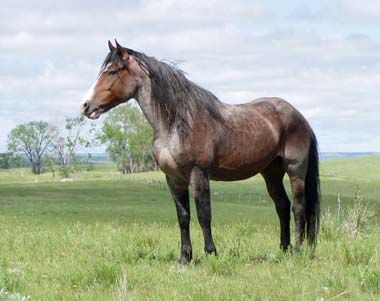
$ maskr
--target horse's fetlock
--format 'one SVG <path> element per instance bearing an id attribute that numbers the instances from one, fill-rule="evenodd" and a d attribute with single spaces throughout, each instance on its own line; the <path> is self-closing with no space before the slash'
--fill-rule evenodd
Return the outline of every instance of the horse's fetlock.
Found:
<path id="1" fill-rule="evenodd" d="M 208 245 L 210 246 L 205 246 L 205 253 L 208 254 L 212 254 L 217 255 L 217 251 L 215 246 L 213 245 Z"/>

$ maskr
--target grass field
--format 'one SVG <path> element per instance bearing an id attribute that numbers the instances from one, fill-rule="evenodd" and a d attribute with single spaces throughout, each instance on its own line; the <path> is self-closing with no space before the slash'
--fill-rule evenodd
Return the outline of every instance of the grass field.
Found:
<path id="1" fill-rule="evenodd" d="M 380 231 L 378 225 L 380 211 L 380 157 L 326 160 L 321 163 L 321 183 L 324 215 L 329 215 L 322 222 L 318 247 L 314 258 L 306 251 L 292 255 L 280 253 L 278 221 L 273 205 L 267 194 L 261 177 L 233 183 L 212 182 L 213 231 L 219 255 L 215 257 L 203 255 L 203 239 L 194 214 L 191 226 L 194 258 L 192 265 L 181 267 L 176 262 L 179 252 L 179 234 L 174 206 L 160 172 L 123 176 L 114 171 L 114 166 L 100 163 L 93 171 L 74 174 L 71 182 L 48 174 L 33 176 L 26 170 L 0 171 L 0 300 L 39 300 L 380 300 Z M 370 208 L 372 215 L 365 229 L 353 239 L 344 228 L 344 213 L 352 207 L 357 184 Z M 337 220 L 338 194 L 342 205 L 341 219 Z"/>

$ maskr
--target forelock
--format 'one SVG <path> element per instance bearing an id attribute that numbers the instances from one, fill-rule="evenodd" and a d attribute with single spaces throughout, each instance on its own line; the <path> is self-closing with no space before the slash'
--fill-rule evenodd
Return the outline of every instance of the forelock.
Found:
<path id="1" fill-rule="evenodd" d="M 115 48 L 114 50 L 109 52 L 106 57 L 101 67 L 100 73 L 102 73 L 109 65 L 114 64 L 123 63 L 123 60 L 117 52 Z"/>

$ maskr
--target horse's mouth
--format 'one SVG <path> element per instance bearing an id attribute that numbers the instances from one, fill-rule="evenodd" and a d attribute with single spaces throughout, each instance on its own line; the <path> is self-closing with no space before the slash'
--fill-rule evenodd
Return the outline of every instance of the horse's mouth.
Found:
<path id="1" fill-rule="evenodd" d="M 93 119 L 94 120 L 99 118 L 101 114 L 100 110 L 99 109 L 95 109 L 92 113 L 88 115 L 89 120 L 90 119 Z"/>
<path id="2" fill-rule="evenodd" d="M 99 118 L 100 116 L 104 111 L 105 110 L 101 108 L 97 108 L 95 109 L 90 113 L 85 114 L 88 118 L 94 120 Z"/>

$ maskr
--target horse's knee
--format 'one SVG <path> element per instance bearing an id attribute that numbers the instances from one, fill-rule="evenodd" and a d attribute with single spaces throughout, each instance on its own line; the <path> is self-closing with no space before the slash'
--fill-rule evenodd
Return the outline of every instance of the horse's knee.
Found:
<path id="1" fill-rule="evenodd" d="M 186 212 L 187 213 L 183 213 L 179 216 L 178 221 L 181 228 L 185 228 L 189 226 L 190 220 L 190 214 Z"/>

